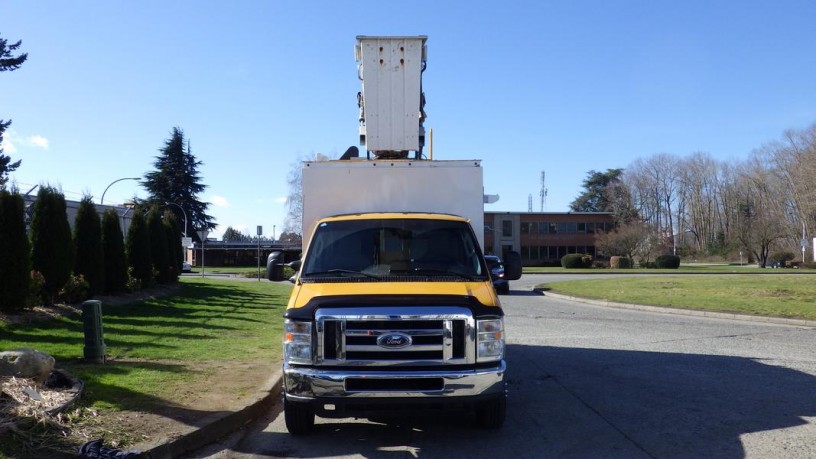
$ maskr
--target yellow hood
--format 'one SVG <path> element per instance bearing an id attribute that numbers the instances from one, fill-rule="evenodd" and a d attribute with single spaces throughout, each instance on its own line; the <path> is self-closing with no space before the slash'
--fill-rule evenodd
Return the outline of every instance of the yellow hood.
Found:
<path id="1" fill-rule="evenodd" d="M 498 298 L 490 282 L 351 282 L 347 283 L 310 283 L 296 284 L 289 301 L 287 308 L 297 308 L 305 306 L 312 299 L 316 297 L 345 295 L 410 295 L 414 296 L 431 295 L 471 296 L 476 298 L 479 302 L 487 306 L 499 306 Z"/>

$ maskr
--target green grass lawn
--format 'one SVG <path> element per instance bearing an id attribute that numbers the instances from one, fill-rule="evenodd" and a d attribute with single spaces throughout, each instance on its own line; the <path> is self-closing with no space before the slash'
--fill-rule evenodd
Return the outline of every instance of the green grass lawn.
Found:
<path id="1" fill-rule="evenodd" d="M 587 298 L 600 299 L 617 302 L 701 310 L 816 320 L 816 276 L 760 275 L 663 276 L 599 279 L 570 281 L 542 284 L 541 286 L 557 293 Z"/>
<path id="2" fill-rule="evenodd" d="M 86 384 L 80 407 L 107 411 L 126 410 L 141 411 L 173 401 L 183 386 L 189 385 L 201 387 L 227 362 L 237 362 L 245 368 L 275 368 L 281 357 L 282 316 L 291 288 L 288 284 L 195 278 L 181 278 L 179 291 L 169 296 L 117 306 L 103 304 L 103 329 L 108 358 L 107 364 L 83 363 L 84 334 L 81 314 L 73 314 L 55 319 L 15 325 L 0 322 L 0 350 L 28 347 L 48 353 L 56 359 L 56 366 L 80 377 Z M 4 449 L 0 440 L 0 458 Z"/>
<path id="3" fill-rule="evenodd" d="M 683 264 L 677 269 L 649 269 L 643 268 L 621 269 L 568 269 L 561 267 L 523 267 L 523 273 L 530 274 L 622 274 L 665 274 L 708 273 L 712 274 L 723 273 L 740 274 L 744 273 L 761 274 L 779 274 L 778 270 L 763 268 L 759 268 L 755 265 L 708 264 Z M 784 273 L 809 273 L 814 274 L 816 271 L 809 269 L 785 269 Z"/>

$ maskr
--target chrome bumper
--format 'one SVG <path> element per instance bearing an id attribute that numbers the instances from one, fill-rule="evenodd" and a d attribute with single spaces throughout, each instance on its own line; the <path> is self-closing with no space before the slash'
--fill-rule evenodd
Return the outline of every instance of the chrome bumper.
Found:
<path id="1" fill-rule="evenodd" d="M 503 359 L 495 367 L 462 371 L 375 371 L 365 370 L 357 371 L 295 367 L 284 365 L 284 389 L 287 398 L 298 401 L 309 401 L 322 398 L 330 398 L 363 399 L 378 398 L 466 397 L 484 396 L 504 393 L 505 389 L 504 379 L 506 365 Z M 410 386 L 412 382 L 420 382 L 415 389 L 404 388 L 394 389 L 392 387 Z M 429 386 L 438 383 L 439 387 L 430 389 Z M 350 381 L 364 384 L 346 384 Z M 433 384 L 422 384 L 425 380 Z"/>

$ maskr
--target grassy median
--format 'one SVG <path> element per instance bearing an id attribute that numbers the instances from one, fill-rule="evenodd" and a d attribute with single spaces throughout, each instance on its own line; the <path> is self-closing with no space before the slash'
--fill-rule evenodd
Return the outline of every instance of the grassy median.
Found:
<path id="1" fill-rule="evenodd" d="M 810 275 L 768 275 L 651 276 L 637 276 L 622 278 L 579 280 L 542 284 L 542 286 L 556 293 L 580 297 L 618 302 L 678 308 L 779 317 L 816 320 L 816 276 Z"/>
<path id="2" fill-rule="evenodd" d="M 108 362 L 100 365 L 83 363 L 84 332 L 81 315 L 76 311 L 49 319 L 17 324 L 0 322 L 0 349 L 29 347 L 48 353 L 56 359 L 56 366 L 80 377 L 85 383 L 85 390 L 79 406 L 84 412 L 114 414 L 121 410 L 156 412 L 186 396 L 194 397 L 217 381 L 241 376 L 230 369 L 254 369 L 268 376 L 281 360 L 282 315 L 291 287 L 287 284 L 185 277 L 169 295 L 120 305 L 103 303 L 103 326 Z M 239 397 L 252 388 L 237 384 L 221 383 L 218 389 L 226 391 L 225 397 Z M 5 453 L 14 456 L 15 446 L 0 440 L 0 457 Z M 132 442 L 123 437 L 122 444 Z"/>

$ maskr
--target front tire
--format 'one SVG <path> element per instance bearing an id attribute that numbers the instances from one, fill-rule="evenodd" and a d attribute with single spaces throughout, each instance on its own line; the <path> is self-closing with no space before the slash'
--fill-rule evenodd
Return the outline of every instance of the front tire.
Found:
<path id="1" fill-rule="evenodd" d="M 314 426 L 315 416 L 314 411 L 308 405 L 291 402 L 284 397 L 284 407 L 285 423 L 289 433 L 296 436 L 305 435 L 311 432 Z"/>

